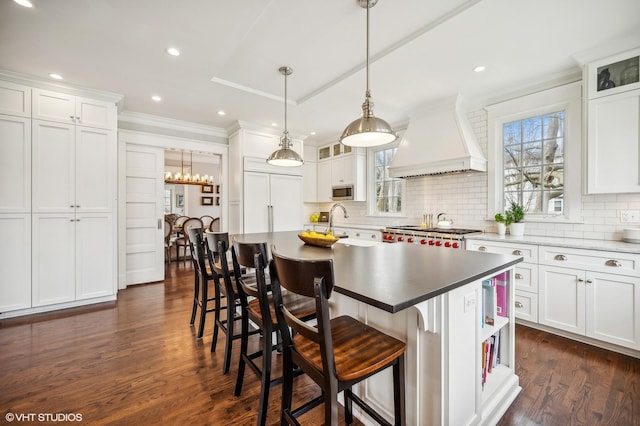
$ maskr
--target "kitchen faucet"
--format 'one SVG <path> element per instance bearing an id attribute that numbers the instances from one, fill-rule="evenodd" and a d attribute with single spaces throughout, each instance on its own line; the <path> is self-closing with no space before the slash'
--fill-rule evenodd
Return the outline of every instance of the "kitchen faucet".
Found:
<path id="1" fill-rule="evenodd" d="M 329 217 L 328 221 L 329 225 L 328 226 L 327 233 L 329 233 L 333 234 L 332 224 L 333 222 L 333 216 L 334 210 L 338 207 L 339 207 L 343 210 L 344 214 L 344 218 L 348 218 L 349 217 L 346 209 L 341 203 L 335 203 L 331 208 L 329 213 Z"/>

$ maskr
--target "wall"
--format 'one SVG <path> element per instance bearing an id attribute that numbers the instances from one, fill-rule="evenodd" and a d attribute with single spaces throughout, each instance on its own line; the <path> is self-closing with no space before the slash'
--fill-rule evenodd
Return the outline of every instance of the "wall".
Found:
<path id="1" fill-rule="evenodd" d="M 334 219 L 334 224 L 358 224 L 383 226 L 405 224 L 420 224 L 423 212 L 437 214 L 444 211 L 454 222 L 454 227 L 480 229 L 490 232 L 496 232 L 495 224 L 492 218 L 486 218 L 488 190 L 487 173 L 476 173 L 430 176 L 408 179 L 406 199 L 407 217 L 390 219 L 367 216 L 366 202 L 344 202 L 350 217 L 345 220 L 340 213 Z M 621 240 L 623 228 L 631 226 L 638 228 L 639 224 L 624 224 L 620 222 L 620 210 L 640 210 L 640 194 L 608 194 L 606 195 L 581 195 L 583 223 L 551 223 L 527 222 L 525 234 L 531 235 L 610 240 Z M 486 157 L 488 144 L 487 127 L 487 112 L 482 109 L 467 114 L 479 143 Z M 313 211 L 328 211 L 332 204 L 305 204 L 305 221 Z"/>

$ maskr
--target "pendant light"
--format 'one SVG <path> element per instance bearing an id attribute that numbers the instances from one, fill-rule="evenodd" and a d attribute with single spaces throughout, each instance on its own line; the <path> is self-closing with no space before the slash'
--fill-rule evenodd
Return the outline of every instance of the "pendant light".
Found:
<path id="1" fill-rule="evenodd" d="M 343 132 L 340 138 L 340 142 L 345 145 L 356 147 L 370 147 L 382 145 L 392 142 L 398 137 L 385 120 L 378 118 L 373 115 L 373 109 L 374 105 L 370 95 L 369 82 L 369 9 L 376 5 L 378 0 L 358 0 L 361 7 L 366 8 L 366 26 L 367 30 L 366 39 L 366 89 L 365 100 L 362 106 L 362 117 L 349 124 Z"/>
<path id="2" fill-rule="evenodd" d="M 184 174 L 184 151 L 181 151 L 181 172 L 177 172 L 173 175 L 170 171 L 165 173 L 165 178 L 164 182 L 170 184 L 178 184 L 201 185 L 209 185 L 213 184 L 213 176 L 206 175 L 202 176 L 198 174 L 193 175 L 193 154 L 191 151 L 190 154 L 191 162 L 189 168 L 191 171 L 191 173 Z"/>
<path id="3" fill-rule="evenodd" d="M 279 68 L 279 72 L 285 76 L 285 96 L 284 100 L 285 112 L 285 126 L 283 135 L 280 139 L 279 149 L 275 151 L 268 157 L 267 162 L 272 165 L 290 167 L 303 165 L 303 161 L 299 154 L 292 149 L 292 142 L 287 129 L 287 76 L 293 73 L 292 68 L 285 66 Z"/>

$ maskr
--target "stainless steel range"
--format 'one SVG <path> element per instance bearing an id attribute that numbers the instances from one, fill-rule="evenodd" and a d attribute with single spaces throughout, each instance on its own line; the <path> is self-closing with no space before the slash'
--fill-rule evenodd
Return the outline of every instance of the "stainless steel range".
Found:
<path id="1" fill-rule="evenodd" d="M 456 249 L 460 248 L 464 249 L 464 236 L 470 234 L 479 233 L 484 232 L 480 230 L 453 228 L 449 229 L 435 228 L 427 228 L 419 226 L 390 226 L 382 230 L 383 236 L 383 242 L 390 243 L 406 243 L 419 244 L 447 248 L 452 248 Z"/>

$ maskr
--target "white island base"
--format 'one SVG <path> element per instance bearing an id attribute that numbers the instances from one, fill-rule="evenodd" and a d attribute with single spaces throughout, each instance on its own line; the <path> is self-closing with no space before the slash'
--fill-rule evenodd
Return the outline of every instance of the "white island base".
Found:
<path id="1" fill-rule="evenodd" d="M 496 317 L 495 326 L 482 326 L 483 306 L 482 279 L 467 284 L 398 312 L 390 313 L 336 292 L 331 297 L 332 316 L 350 315 L 407 343 L 405 378 L 406 413 L 407 425 L 493 425 L 497 423 L 521 390 L 518 378 L 514 373 L 515 359 L 513 303 L 514 299 L 513 268 L 507 268 L 507 297 L 508 317 Z M 391 421 L 393 417 L 393 401 L 392 372 L 389 368 L 353 388 L 356 393 Z M 483 342 L 496 334 L 500 335 L 499 364 L 492 368 L 483 385 Z M 354 405 L 354 413 L 364 424 L 377 424 L 370 419 Z"/>

